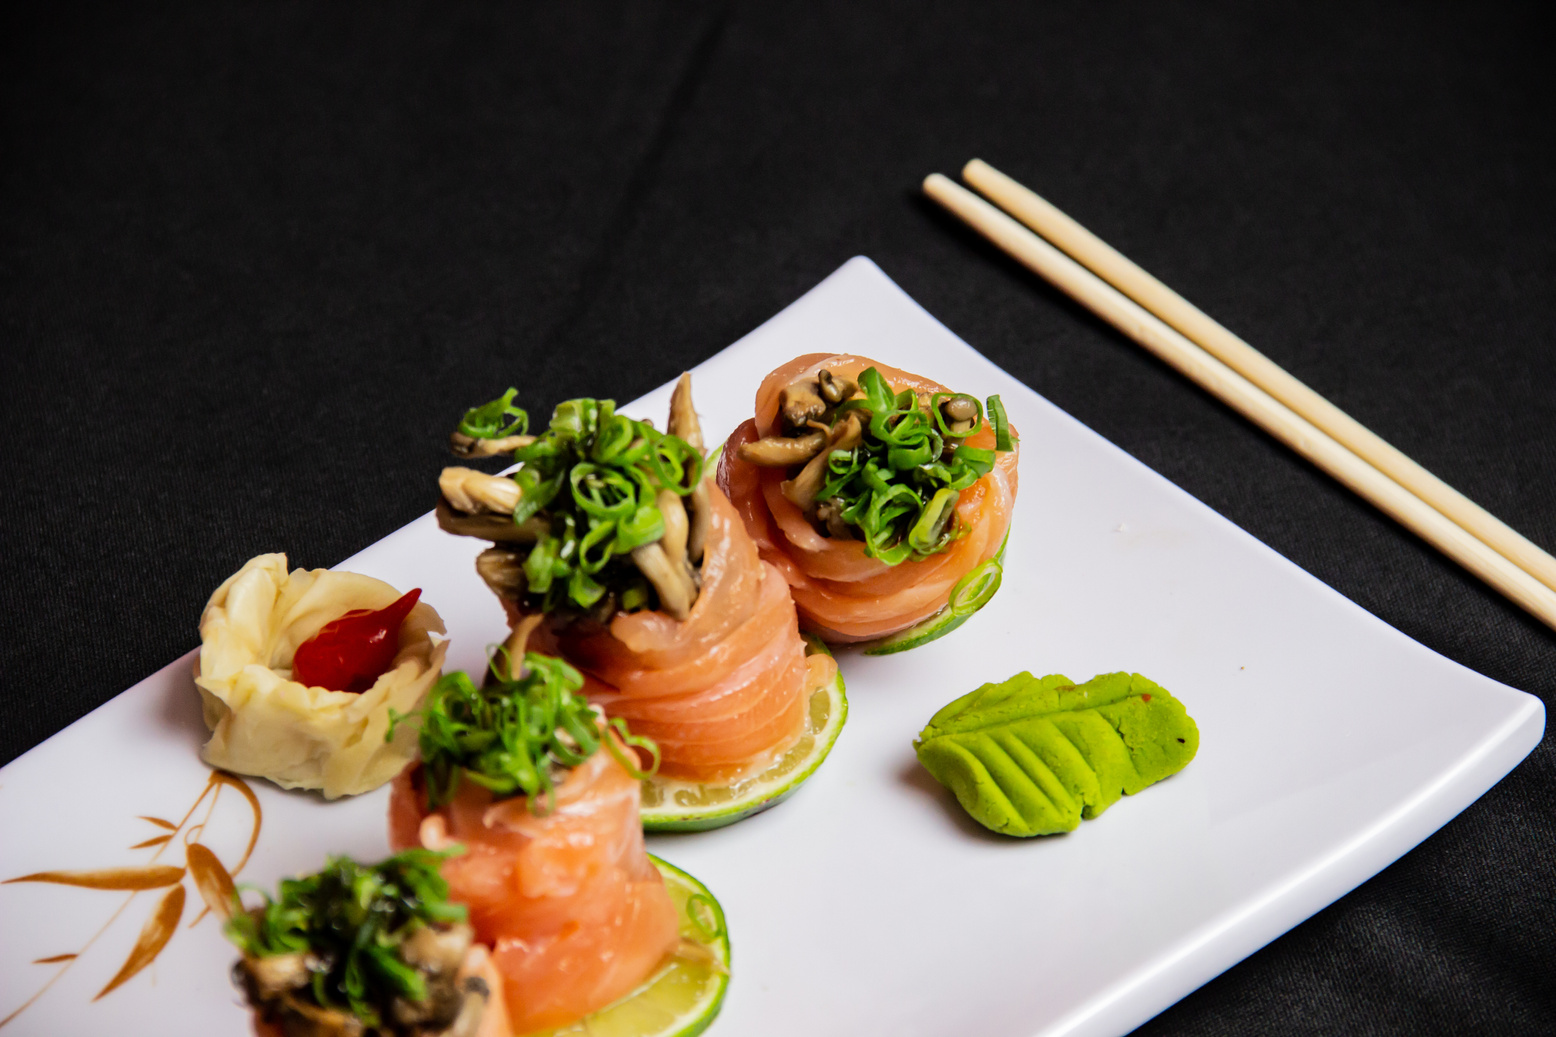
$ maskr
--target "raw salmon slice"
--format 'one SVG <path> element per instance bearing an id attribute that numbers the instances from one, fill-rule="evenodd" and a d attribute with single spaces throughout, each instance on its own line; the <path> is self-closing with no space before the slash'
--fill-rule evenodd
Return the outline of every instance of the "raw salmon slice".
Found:
<path id="1" fill-rule="evenodd" d="M 804 642 L 799 633 L 798 618 L 784 575 L 762 558 L 730 500 L 709 481 L 711 520 L 701 573 L 702 589 L 685 621 L 654 611 L 617 614 L 607 630 L 564 630 L 556 637 L 560 654 L 593 677 L 587 692 L 610 716 L 624 718 L 633 733 L 653 738 L 661 751 L 660 774 L 698 782 L 724 782 L 761 769 L 796 742 L 804 726 L 807 679 Z"/>
<path id="2" fill-rule="evenodd" d="M 520 1034 L 573 1022 L 632 992 L 664 961 L 678 943 L 678 918 L 662 878 L 645 853 L 639 814 L 639 784 L 603 747 L 568 774 L 555 790 L 554 809 L 537 817 L 525 796 L 495 801 L 489 791 L 466 780 L 449 805 L 427 812 L 419 765 L 402 773 L 393 784 L 390 803 L 390 837 L 393 848 L 465 846 L 466 852 L 441 865 L 453 900 L 466 905 L 478 939 L 489 946 L 491 962 L 501 980 L 511 1031 Z"/>

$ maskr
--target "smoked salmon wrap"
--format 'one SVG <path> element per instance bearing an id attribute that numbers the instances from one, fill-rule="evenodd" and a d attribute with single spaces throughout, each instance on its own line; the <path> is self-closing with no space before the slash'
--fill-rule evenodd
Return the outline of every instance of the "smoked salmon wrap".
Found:
<path id="1" fill-rule="evenodd" d="M 438 515 L 444 529 L 494 541 L 476 562 L 479 574 L 504 603 L 511 626 L 542 616 L 532 644 L 565 658 L 589 675 L 589 698 L 659 746 L 661 776 L 698 783 L 726 783 L 760 771 L 797 742 L 805 728 L 808 693 L 836 675 L 830 656 L 808 656 L 786 580 L 759 552 L 735 508 L 705 468 L 701 428 L 691 400 L 690 375 L 683 375 L 672 396 L 666 433 L 615 413 L 612 401 L 574 399 L 557 406 L 547 431 L 532 437 L 509 395 L 468 413 L 454 437 L 454 449 L 465 456 L 487 456 L 511 449 L 522 467 L 511 476 L 491 476 L 465 468 L 444 469 Z"/>
<path id="2" fill-rule="evenodd" d="M 710 521 L 697 601 L 684 621 L 658 611 L 620 612 L 604 629 L 578 625 L 560 631 L 558 641 L 562 654 L 600 681 L 590 696 L 611 716 L 624 718 L 635 733 L 653 739 L 660 748 L 662 775 L 705 783 L 729 782 L 761 768 L 796 740 L 804 724 L 808 691 L 832 681 L 836 665 L 829 655 L 807 655 L 790 590 L 779 570 L 763 560 L 724 492 L 710 482 L 707 487 Z"/>
<path id="3" fill-rule="evenodd" d="M 627 745 L 642 744 L 619 724 L 610 727 L 579 693 L 584 678 L 562 661 L 528 653 L 519 676 L 476 688 L 463 672 L 442 679 L 419 718 L 422 762 L 399 776 L 392 786 L 389 820 L 391 846 L 451 854 L 440 865 L 452 901 L 465 907 L 476 939 L 488 948 L 512 1031 L 519 1034 L 572 1023 L 630 994 L 665 963 L 680 941 L 677 912 L 660 873 L 646 854 L 639 817 L 640 778 Z"/>
<path id="4" fill-rule="evenodd" d="M 799 357 L 768 374 L 756 392 L 754 417 L 736 428 L 723 452 L 717 477 L 764 561 L 782 572 L 805 628 L 831 643 L 875 642 L 919 625 L 947 609 L 954 589 L 966 578 L 1001 554 L 1017 493 L 1018 442 L 997 395 L 983 403 L 929 379 L 852 354 L 812 354 Z"/>

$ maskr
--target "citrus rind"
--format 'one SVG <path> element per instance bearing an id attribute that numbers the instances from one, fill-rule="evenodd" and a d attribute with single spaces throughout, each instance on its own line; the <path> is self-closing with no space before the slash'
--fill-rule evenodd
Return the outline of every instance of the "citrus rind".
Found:
<path id="1" fill-rule="evenodd" d="M 709 830 L 732 824 L 772 807 L 794 793 L 818 768 L 830 752 L 847 718 L 847 702 L 843 678 L 840 671 L 830 683 L 809 691 L 805 729 L 797 743 L 762 772 L 729 785 L 709 785 L 654 776 L 643 782 L 642 822 L 646 832 L 685 832 Z M 820 641 L 807 636 L 807 654 L 832 654 Z"/>

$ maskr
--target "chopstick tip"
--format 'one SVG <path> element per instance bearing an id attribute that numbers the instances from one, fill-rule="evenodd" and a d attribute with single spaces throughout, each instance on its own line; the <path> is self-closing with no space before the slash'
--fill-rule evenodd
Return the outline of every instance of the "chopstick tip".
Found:
<path id="1" fill-rule="evenodd" d="M 922 184 L 922 188 L 926 194 L 933 196 L 947 185 L 955 184 L 938 171 L 927 175 Z"/>

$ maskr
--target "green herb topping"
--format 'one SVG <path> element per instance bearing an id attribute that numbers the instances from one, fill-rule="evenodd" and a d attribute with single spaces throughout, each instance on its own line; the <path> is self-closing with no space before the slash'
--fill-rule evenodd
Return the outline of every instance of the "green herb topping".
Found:
<path id="1" fill-rule="evenodd" d="M 963 393 L 934 393 L 923 400 L 911 390 L 895 392 L 875 366 L 861 372 L 857 387 L 823 370 L 814 382 L 799 382 L 783 390 L 781 412 L 790 436 L 772 436 L 742 447 L 741 457 L 761 465 L 805 466 L 783 484 L 783 491 L 826 535 L 861 539 L 867 554 L 892 565 L 935 555 L 968 532 L 957 520 L 956 507 L 961 492 L 992 471 L 998 452 L 1011 451 L 1015 444 L 999 396 L 990 396 L 984 404 Z M 995 450 L 971 447 L 964 442 L 982 429 L 986 420 L 995 435 Z"/>
<path id="2" fill-rule="evenodd" d="M 634 550 L 662 539 L 667 525 L 655 497 L 667 490 L 683 498 L 693 493 L 703 476 L 703 455 L 680 437 L 659 432 L 652 425 L 615 413 L 614 401 L 582 398 L 565 401 L 555 408 L 548 428 L 512 455 L 522 466 L 512 477 L 522 491 L 511 517 L 516 528 L 538 517 L 545 526 L 523 550 L 523 605 L 528 612 L 636 610 L 655 604 L 655 587 L 629 558 Z M 474 439 L 500 439 L 527 428 L 527 414 L 511 404 L 516 391 L 511 389 L 501 397 L 466 413 L 458 432 Z"/>
<path id="3" fill-rule="evenodd" d="M 465 906 L 448 902 L 449 887 L 438 871 L 441 861 L 461 850 L 441 853 L 423 849 L 408 849 L 375 865 L 363 865 L 343 856 L 330 858 L 325 868 L 312 876 L 281 881 L 279 896 L 250 911 L 238 907 L 224 932 L 247 957 L 263 959 L 286 955 L 307 955 L 307 987 L 318 1007 L 347 1010 L 369 1028 L 382 1025 L 381 1010 L 398 998 L 420 1003 L 429 997 L 425 974 L 407 962 L 401 952 L 402 945 L 422 929 L 465 922 Z"/>
<path id="4" fill-rule="evenodd" d="M 651 740 L 631 735 L 620 717 L 606 722 L 579 692 L 584 682 L 579 672 L 562 660 L 534 653 L 525 653 L 525 676 L 508 680 L 505 649 L 497 652 L 491 666 L 492 680 L 478 689 L 467 674 L 458 671 L 442 676 L 420 712 L 420 746 L 429 810 L 451 801 L 462 779 L 472 781 L 500 796 L 552 797 L 558 773 L 583 763 L 603 744 L 634 777 L 641 780 L 658 767 L 658 750 Z M 644 749 L 653 758 L 646 774 L 623 746 Z"/>
<path id="5" fill-rule="evenodd" d="M 528 414 L 512 402 L 518 390 L 510 387 L 504 395 L 483 405 L 469 409 L 457 427 L 457 432 L 475 439 L 499 439 L 514 435 L 522 435 L 528 431 Z"/>

